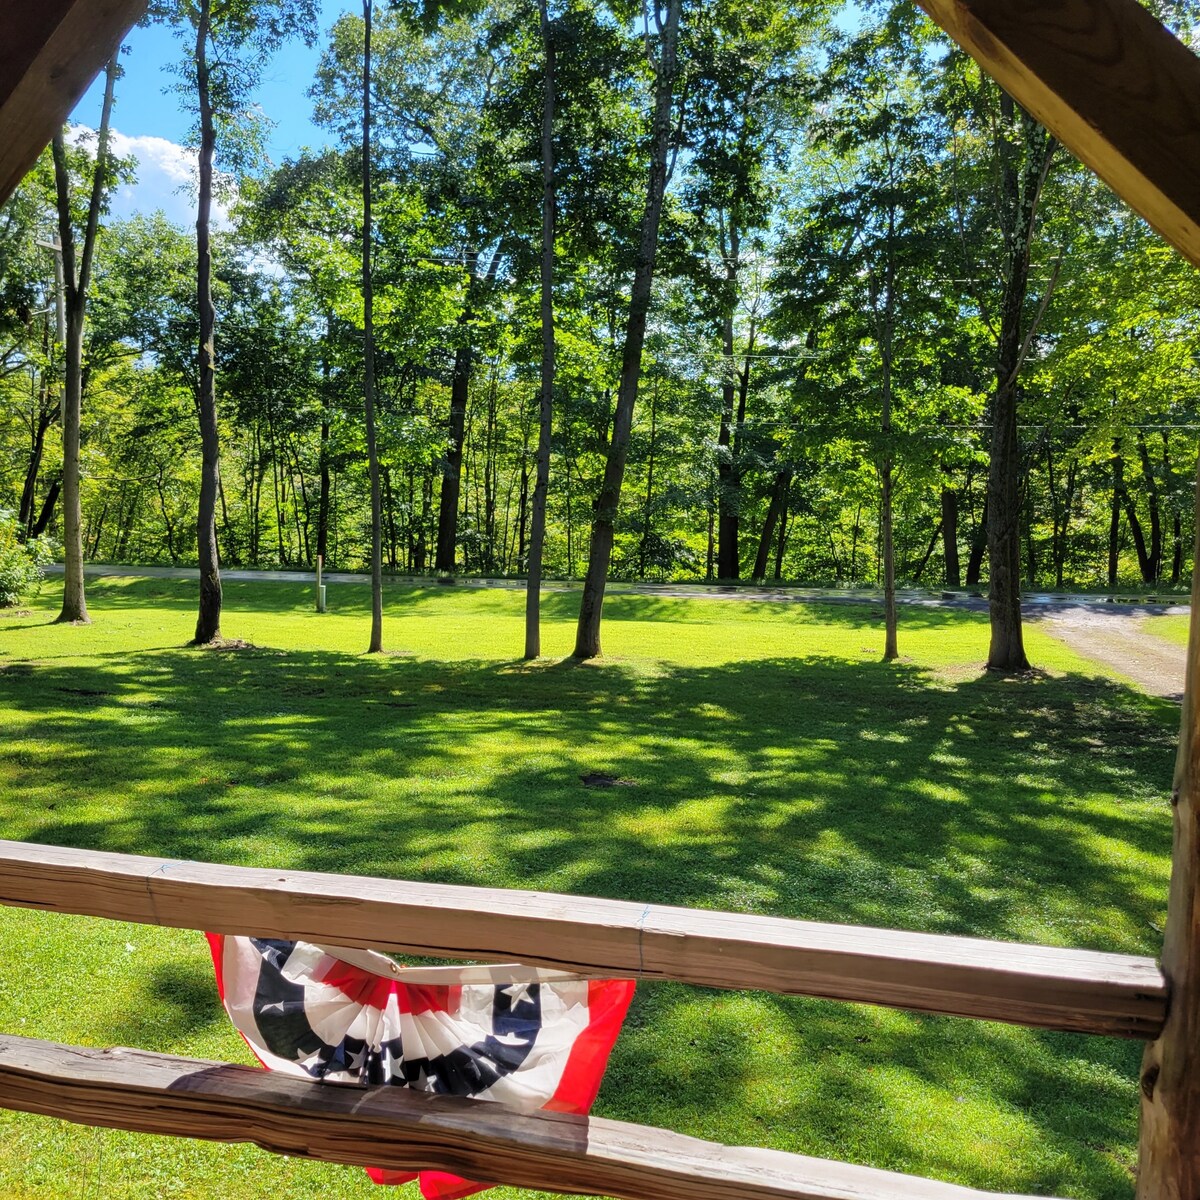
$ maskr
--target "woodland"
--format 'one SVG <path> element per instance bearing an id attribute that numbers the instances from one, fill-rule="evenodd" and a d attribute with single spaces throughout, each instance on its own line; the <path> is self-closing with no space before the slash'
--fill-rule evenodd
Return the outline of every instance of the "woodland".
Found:
<path id="1" fill-rule="evenodd" d="M 526 656 L 536 656 L 541 578 L 584 579 L 575 655 L 595 655 L 606 580 L 773 581 L 837 585 L 991 587 L 991 666 L 1022 667 L 1021 588 L 1171 589 L 1190 577 L 1198 287 L 1195 272 L 908 3 L 661 0 L 475 0 L 364 6 L 319 29 L 314 0 L 162 0 L 150 14 L 179 32 L 179 67 L 164 86 L 196 119 L 198 227 L 177 228 L 160 213 L 112 219 L 108 199 L 136 168 L 108 146 L 124 60 L 112 62 L 97 124 L 65 129 L 0 214 L 0 542 L 61 546 L 67 564 L 63 619 L 87 620 L 83 560 L 201 566 L 200 643 L 220 634 L 220 565 L 375 570 L 373 649 L 378 649 L 381 573 L 528 577 Z M 288 37 L 324 47 L 309 95 L 327 143 L 277 164 L 266 161 L 253 84 Z M 1194 27 L 1195 5 L 1170 0 L 1154 11 L 1183 37 Z M 888 602 L 888 656 L 896 654 L 895 604 Z M 211 222 L 214 194 L 231 217 Z"/>

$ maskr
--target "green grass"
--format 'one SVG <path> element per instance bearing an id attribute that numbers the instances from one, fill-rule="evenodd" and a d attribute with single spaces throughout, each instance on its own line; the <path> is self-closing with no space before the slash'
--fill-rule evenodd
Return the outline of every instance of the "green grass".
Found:
<path id="1" fill-rule="evenodd" d="M 1174 614 L 1147 618 L 1141 623 L 1141 627 L 1144 631 L 1171 642 L 1183 646 L 1187 646 L 1190 617 L 1184 614 Z"/>
<path id="2" fill-rule="evenodd" d="M 388 594 L 385 657 L 366 657 L 366 589 L 331 587 L 329 615 L 311 613 L 309 589 L 289 584 L 227 584 L 224 631 L 257 647 L 220 653 L 183 648 L 194 622 L 194 585 L 161 580 L 92 582 L 90 628 L 53 627 L 52 595 L 30 614 L 0 619 L 0 833 L 7 838 L 205 860 L 540 889 L 1141 953 L 1156 953 L 1164 914 L 1170 838 L 1168 793 L 1177 709 L 1110 680 L 1034 627 L 1026 632 L 1038 676 L 1016 682 L 983 675 L 987 622 L 973 613 L 904 609 L 899 664 L 880 664 L 881 622 L 872 607 L 615 596 L 606 608 L 604 661 L 520 663 L 523 596 L 515 592 L 411 587 Z M 719 1140 L 844 1159 L 1001 1190 L 1125 1200 L 1135 1153 L 1138 1044 L 832 1003 L 665 985 L 641 986 L 596 1111 Z M 248 1055 L 220 1012 L 200 935 L 0 908 L 0 1030 L 89 1044 L 121 1044 L 240 1062 Z M 376 1193 L 360 1172 L 268 1156 L 253 1149 L 145 1138 L 0 1112 L 0 1195 L 19 1197 L 365 1197 Z M 547 596 L 546 653 L 563 656 L 572 643 L 576 596 Z M 607 771 L 637 785 L 594 791 L 579 781 L 587 771 Z M 534 1194 L 500 1188 L 496 1200 Z"/>

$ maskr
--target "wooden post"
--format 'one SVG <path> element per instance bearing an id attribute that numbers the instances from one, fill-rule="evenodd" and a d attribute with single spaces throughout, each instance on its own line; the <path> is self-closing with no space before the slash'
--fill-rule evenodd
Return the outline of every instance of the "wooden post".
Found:
<path id="1" fill-rule="evenodd" d="M 316 611 L 323 614 L 326 610 L 326 597 L 325 586 L 322 581 L 323 563 L 323 555 L 318 555 L 316 561 Z"/>
<path id="2" fill-rule="evenodd" d="M 1142 1116 L 1137 1200 L 1196 1200 L 1200 1195 L 1200 897 L 1198 861 L 1200 857 L 1200 694 L 1200 622 L 1196 621 L 1200 598 L 1200 490 L 1198 486 L 1190 629 L 1180 736 L 1172 795 L 1174 840 L 1168 914 L 1161 965 L 1169 987 L 1168 1018 L 1159 1038 L 1147 1047 L 1141 1072 Z"/>

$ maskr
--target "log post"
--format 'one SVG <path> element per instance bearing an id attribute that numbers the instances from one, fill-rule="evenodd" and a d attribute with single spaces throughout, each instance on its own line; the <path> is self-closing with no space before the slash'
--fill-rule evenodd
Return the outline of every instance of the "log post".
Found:
<path id="1" fill-rule="evenodd" d="M 1200 607 L 1200 524 L 1200 491 L 1198 487 L 1195 555 L 1191 599 L 1192 616 L 1187 652 L 1186 680 L 1172 798 L 1174 837 L 1169 905 L 1161 965 L 1169 987 L 1168 1018 L 1158 1039 L 1148 1045 L 1141 1071 L 1141 1126 L 1137 1200 L 1196 1200 L 1200 1195 L 1200 889 L 1200 832 L 1197 827 L 1200 808 L 1200 623 L 1195 619 Z"/>

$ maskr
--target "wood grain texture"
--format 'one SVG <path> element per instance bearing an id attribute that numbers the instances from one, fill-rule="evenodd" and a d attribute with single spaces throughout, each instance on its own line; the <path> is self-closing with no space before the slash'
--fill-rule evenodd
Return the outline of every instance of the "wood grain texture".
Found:
<path id="1" fill-rule="evenodd" d="M 1174 836 L 1170 893 L 1162 963 L 1172 991 L 1167 1023 L 1160 1038 L 1147 1047 L 1141 1070 L 1141 1129 L 1137 1191 L 1138 1200 L 1196 1200 L 1200 1195 L 1200 621 L 1200 570 L 1194 572 L 1191 599 L 1193 619 L 1190 624 L 1180 738 L 1172 797 Z M 1200 564 L 1200 493 L 1197 489 L 1196 559 Z"/>
<path id="2" fill-rule="evenodd" d="M 1200 60 L 1134 0 L 918 0 L 922 8 L 1018 101 L 1192 262 L 1200 265 Z"/>
<path id="3" fill-rule="evenodd" d="M 8 198 L 125 36 L 146 9 L 146 0 L 4 0 L 0 21 L 0 205 Z"/>
<path id="4" fill-rule="evenodd" d="M 478 1179 L 532 1188 L 650 1200 L 981 1200 L 991 1194 L 916 1177 L 767 1150 L 727 1147 L 668 1132 L 609 1120 L 554 1114 L 520 1115 L 496 1103 L 429 1095 L 391 1086 L 363 1089 L 311 1083 L 251 1068 L 123 1049 L 97 1050 L 5 1036 L 0 1037 L 0 1096 L 4 1107 L 58 1117 L 89 1125 L 228 1142 L 250 1142 L 273 1152 L 331 1162 L 413 1170 L 438 1167 Z"/>
<path id="5" fill-rule="evenodd" d="M 1165 984 L 1154 961 L 1137 957 L 561 895 L 214 865 L 0 841 L 0 903 L 175 927 L 293 939 L 408 954 L 522 962 L 600 976 L 670 979 L 706 986 L 820 996 L 1059 1029 L 1137 1037 L 1156 1037 L 1165 1016 Z"/>

